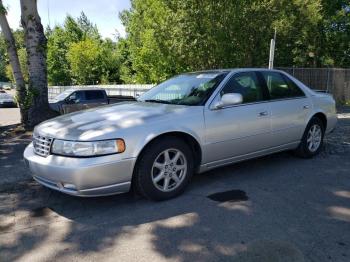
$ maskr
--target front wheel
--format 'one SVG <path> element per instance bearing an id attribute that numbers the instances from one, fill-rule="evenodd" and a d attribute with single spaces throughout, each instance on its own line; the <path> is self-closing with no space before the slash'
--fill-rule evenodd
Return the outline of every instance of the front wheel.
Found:
<path id="1" fill-rule="evenodd" d="M 305 158 L 310 158 L 316 155 L 321 151 L 323 143 L 324 133 L 324 127 L 323 123 L 319 118 L 315 117 L 313 117 L 310 121 L 306 128 L 302 139 L 298 147 L 295 152 L 298 156 Z"/>
<path id="2" fill-rule="evenodd" d="M 176 196 L 182 193 L 189 182 L 194 170 L 192 150 L 181 139 L 169 136 L 156 141 L 147 147 L 140 157 L 134 172 L 133 185 L 137 192 L 149 199 L 156 200 L 165 200 Z"/>

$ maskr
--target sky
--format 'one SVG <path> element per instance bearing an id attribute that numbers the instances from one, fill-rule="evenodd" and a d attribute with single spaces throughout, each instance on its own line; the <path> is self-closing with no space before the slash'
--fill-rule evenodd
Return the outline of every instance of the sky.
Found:
<path id="1" fill-rule="evenodd" d="M 96 24 L 102 37 L 107 38 L 105 37 L 114 38 L 117 29 L 121 37 L 125 36 L 125 31 L 123 26 L 120 21 L 118 13 L 124 10 L 130 8 L 130 0 L 58 0 L 38 0 L 38 11 L 44 28 L 50 24 L 51 28 L 56 25 L 62 25 L 67 14 L 69 14 L 75 18 L 79 16 L 82 10 L 85 13 L 90 21 Z M 3 0 L 4 6 L 8 8 L 7 18 L 11 28 L 16 30 L 20 25 L 20 0 Z"/>

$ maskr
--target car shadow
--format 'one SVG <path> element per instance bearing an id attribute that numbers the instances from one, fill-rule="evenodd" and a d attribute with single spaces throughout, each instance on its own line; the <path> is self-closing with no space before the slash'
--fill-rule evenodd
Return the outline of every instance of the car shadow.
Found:
<path id="1" fill-rule="evenodd" d="M 319 248 L 331 244 L 326 241 L 315 241 L 332 228 L 336 232 L 349 226 L 350 216 L 338 218 L 327 211 L 329 207 L 342 207 L 350 211 L 349 200 L 333 193 L 340 191 L 350 194 L 346 185 L 332 184 L 322 184 L 315 170 L 321 167 L 322 174 L 332 174 L 335 168 L 321 157 L 308 161 L 291 157 L 288 153 L 281 153 L 221 168 L 195 176 L 187 191 L 180 197 L 168 201 L 154 202 L 136 197 L 131 193 L 99 198 L 77 198 L 46 189 L 35 183 L 29 188 L 19 193 L 13 193 L 15 223 L 9 228 L 3 228 L 1 232 L 14 235 L 15 241 L 11 243 L 2 243 L 0 249 L 0 258 L 25 259 L 29 251 L 36 252 L 38 256 L 47 243 L 54 243 L 55 247 L 50 254 L 46 254 L 46 259 L 67 259 L 78 254 L 100 254 L 114 248 L 121 248 L 121 256 L 126 256 L 122 247 L 132 244 L 131 238 L 141 245 L 129 248 L 129 252 L 150 252 L 164 259 L 207 261 L 234 259 L 238 261 L 261 261 L 265 257 L 282 257 L 286 254 L 294 261 L 300 261 L 310 255 L 307 251 L 313 250 L 318 245 L 312 256 L 325 256 L 334 251 L 325 251 Z M 207 197 L 213 193 L 224 192 L 231 189 L 243 190 L 247 195 L 247 199 L 239 201 L 213 201 Z M 350 245 L 348 236 L 335 235 L 333 240 Z M 344 175 L 350 167 L 346 165 L 337 175 Z M 314 189 L 313 186 L 316 182 L 321 187 Z M 136 239 L 146 237 L 141 243 Z"/>
<path id="2" fill-rule="evenodd" d="M 152 202 L 135 196 L 131 193 L 99 198 L 79 198 L 66 195 L 44 188 L 35 182 L 0 193 L 0 261 L 29 260 L 70 260 L 74 258 L 95 260 L 101 258 L 108 259 L 145 261 L 150 259 L 191 261 L 215 261 L 219 260 L 242 261 L 346 261 L 349 257 L 350 237 L 347 233 L 350 223 L 350 181 L 348 177 L 350 166 L 349 160 L 350 152 L 343 143 L 349 138 L 343 134 L 350 126 L 350 118 L 339 119 L 341 132 L 332 134 L 331 144 L 326 143 L 324 152 L 313 159 L 306 160 L 293 157 L 288 153 L 281 153 L 220 168 L 195 176 L 184 194 L 168 201 Z M 245 193 L 246 199 L 214 201 L 207 196 L 226 191 L 237 190 Z"/>

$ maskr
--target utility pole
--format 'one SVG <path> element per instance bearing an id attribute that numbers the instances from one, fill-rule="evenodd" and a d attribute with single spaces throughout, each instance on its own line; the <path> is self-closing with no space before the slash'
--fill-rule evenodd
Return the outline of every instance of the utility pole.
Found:
<path id="1" fill-rule="evenodd" d="M 274 33 L 274 37 L 275 38 L 271 39 L 270 46 L 269 63 L 269 67 L 267 68 L 272 69 L 273 69 L 274 59 L 275 48 L 276 38 L 276 27 Z"/>
<path id="2" fill-rule="evenodd" d="M 48 21 L 48 25 L 50 29 L 50 12 L 49 3 L 50 5 L 49 0 L 47 0 L 47 9 Z"/>

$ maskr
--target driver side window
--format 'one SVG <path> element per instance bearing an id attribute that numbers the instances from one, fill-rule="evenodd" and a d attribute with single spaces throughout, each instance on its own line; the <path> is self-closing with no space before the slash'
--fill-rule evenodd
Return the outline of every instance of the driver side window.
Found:
<path id="1" fill-rule="evenodd" d="M 263 92 L 263 88 L 260 84 L 257 77 L 255 72 L 246 72 L 244 73 L 239 73 L 232 76 L 221 91 L 221 96 L 228 93 L 238 93 L 242 95 L 243 99 L 243 103 L 251 103 L 264 100 Z"/>
<path id="2" fill-rule="evenodd" d="M 68 100 L 73 103 L 79 103 L 82 99 L 82 92 L 77 91 L 75 92 L 74 92 L 69 96 Z"/>

